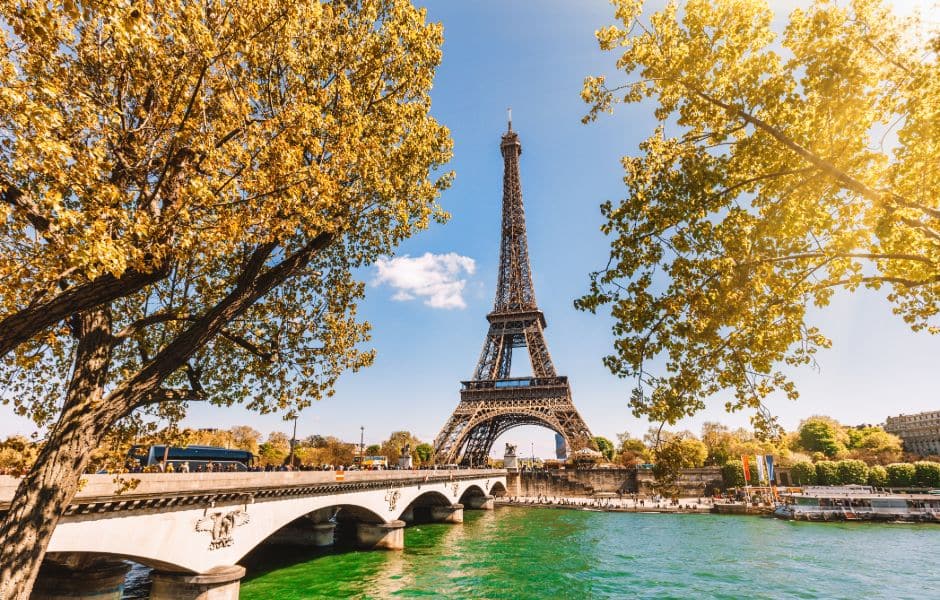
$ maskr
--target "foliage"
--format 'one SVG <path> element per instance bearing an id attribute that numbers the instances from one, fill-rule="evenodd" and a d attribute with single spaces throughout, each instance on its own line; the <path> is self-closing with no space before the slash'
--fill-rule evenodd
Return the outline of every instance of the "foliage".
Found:
<path id="1" fill-rule="evenodd" d="M 940 463 L 924 461 L 918 461 L 913 464 L 914 468 L 914 475 L 911 483 L 916 487 L 931 488 L 940 488 Z"/>
<path id="2" fill-rule="evenodd" d="M 260 444 L 258 453 L 259 457 L 259 463 L 263 466 L 281 466 L 286 462 L 290 452 L 290 442 L 289 438 L 285 433 L 279 432 L 272 432 L 264 443 Z"/>
<path id="3" fill-rule="evenodd" d="M 701 467 L 707 456 L 707 450 L 702 442 L 686 431 L 675 433 L 653 429 L 647 434 L 653 454 L 654 464 L 652 471 L 656 479 L 655 487 L 660 494 L 677 498 L 679 492 L 678 483 L 681 469 Z"/>
<path id="4" fill-rule="evenodd" d="M 365 450 L 366 455 L 370 456 L 381 455 L 382 447 L 378 444 L 372 444 L 367 446 Z"/>
<path id="5" fill-rule="evenodd" d="M 702 432 L 701 439 L 707 449 L 707 455 L 705 463 L 711 465 L 724 465 L 730 461 L 736 456 L 735 447 L 738 441 L 728 427 L 719 423 L 711 422 L 705 422 L 702 427 Z"/>
<path id="6" fill-rule="evenodd" d="M 885 487 L 888 483 L 888 473 L 885 467 L 880 465 L 873 465 L 869 470 L 868 485 L 879 488 Z"/>
<path id="7" fill-rule="evenodd" d="M 414 453 L 417 460 L 420 465 L 428 465 L 433 463 L 435 452 L 433 446 L 427 443 L 420 443 L 414 449 Z"/>
<path id="8" fill-rule="evenodd" d="M 619 444 L 618 453 L 618 459 L 622 465 L 629 467 L 648 462 L 649 453 L 647 448 L 643 441 L 635 438 L 631 438 L 628 433 L 623 433 L 617 435 Z"/>
<path id="9" fill-rule="evenodd" d="M 602 436 L 597 436 L 592 439 L 604 458 L 609 461 L 613 459 L 615 452 L 615 447 L 612 441 Z"/>
<path id="10" fill-rule="evenodd" d="M 705 464 L 723 464 L 731 460 L 746 455 L 750 456 L 771 454 L 779 457 L 788 450 L 778 444 L 779 440 L 764 440 L 758 439 L 754 432 L 741 428 L 732 431 L 728 427 L 717 423 L 707 422 L 703 424 L 701 439 L 707 448 L 708 454 Z"/>
<path id="11" fill-rule="evenodd" d="M 831 461 L 820 461 L 815 464 L 816 474 L 816 481 L 818 485 L 826 485 L 831 486 L 836 485 L 840 485 L 842 482 L 839 471 L 838 463 Z"/>
<path id="12" fill-rule="evenodd" d="M 390 434 L 390 438 L 381 444 L 380 454 L 386 456 L 390 465 L 396 465 L 401 457 L 403 447 L 407 444 L 410 448 L 410 452 L 414 460 L 414 452 L 417 446 L 422 442 L 408 431 L 395 431 Z"/>
<path id="13" fill-rule="evenodd" d="M 914 330 L 938 331 L 933 321 L 940 308 L 940 172 L 934 166 L 940 147 L 936 118 L 940 96 L 937 53 L 926 41 L 919 22 L 900 22 L 881 1 L 819 2 L 792 12 L 782 37 L 770 30 L 774 16 L 766 1 L 700 0 L 669 4 L 657 13 L 644 15 L 642 0 L 614 0 L 618 24 L 597 31 L 600 49 L 617 53 L 617 68 L 632 79 L 609 85 L 604 77 L 587 77 L 581 95 L 591 106 L 587 121 L 619 104 L 653 99 L 660 126 L 640 145 L 641 155 L 624 157 L 626 198 L 601 205 L 604 233 L 612 237 L 608 266 L 591 276 L 590 290 L 575 305 L 593 313 L 609 306 L 616 342 L 604 364 L 616 375 L 640 381 L 630 400 L 634 414 L 670 424 L 699 411 L 710 397 L 729 390 L 728 410 L 751 409 L 758 430 L 772 433 L 777 427 L 762 402 L 776 392 L 795 400 L 798 392 L 783 368 L 814 363 L 816 351 L 831 343 L 809 320 L 808 306 L 826 307 L 836 289 L 884 288 L 895 310 Z"/>
<path id="14" fill-rule="evenodd" d="M 886 466 L 889 487 L 908 487 L 912 486 L 916 471 L 914 465 L 907 463 L 893 463 Z"/>
<path id="15" fill-rule="evenodd" d="M 837 470 L 839 479 L 842 485 L 846 485 L 851 484 L 864 485 L 868 484 L 869 468 L 863 461 L 854 459 L 842 460 L 837 463 Z"/>
<path id="16" fill-rule="evenodd" d="M 881 427 L 870 427 L 849 428 L 847 432 L 849 440 L 847 445 L 852 456 L 871 464 L 887 464 L 898 461 L 903 455 L 902 442 L 899 437 L 888 433 Z"/>
<path id="17" fill-rule="evenodd" d="M 373 351 L 361 347 L 370 329 L 356 315 L 364 287 L 352 274 L 430 223 L 446 217 L 436 200 L 451 178 L 440 169 L 450 158 L 449 132 L 430 115 L 430 88 L 441 57 L 442 29 L 406 0 L 193 2 L 178 0 L 133 3 L 14 0 L 0 4 L 0 237 L 0 379 L 2 400 L 52 433 L 0 530 L 0 596 L 25 597 L 44 550 L 49 532 L 77 488 L 79 474 L 106 432 L 120 420 L 148 415 L 179 419 L 190 400 L 224 405 L 243 402 L 252 410 L 290 414 L 330 394 L 340 373 L 370 365 Z"/>
<path id="18" fill-rule="evenodd" d="M 30 468 L 38 453 L 38 445 L 24 437 L 20 436 L 10 436 L 0 443 L 0 474 L 17 475 L 23 474 Z"/>
<path id="19" fill-rule="evenodd" d="M 800 461 L 794 463 L 790 468 L 790 473 L 791 481 L 797 485 L 815 485 L 817 481 L 816 467 L 812 462 L 806 461 Z"/>
<path id="20" fill-rule="evenodd" d="M 798 427 L 800 447 L 810 452 L 820 452 L 826 456 L 832 458 L 845 451 L 845 446 L 842 440 L 844 434 L 842 426 L 837 422 L 827 417 L 815 416 L 805 420 Z"/>

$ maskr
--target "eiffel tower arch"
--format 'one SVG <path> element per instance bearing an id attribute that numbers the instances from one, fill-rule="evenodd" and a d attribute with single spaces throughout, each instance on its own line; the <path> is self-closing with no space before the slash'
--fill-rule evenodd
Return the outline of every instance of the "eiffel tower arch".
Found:
<path id="1" fill-rule="evenodd" d="M 493 310 L 487 316 L 489 328 L 472 380 L 462 382 L 459 404 L 435 440 L 436 459 L 442 463 L 483 464 L 497 438 L 510 429 L 524 425 L 540 425 L 562 435 L 570 451 L 594 446 L 590 431 L 573 404 L 568 378 L 557 374 L 544 337 L 546 321 L 536 302 L 528 254 L 525 219 L 519 172 L 520 141 L 509 120 L 508 130 L 502 137 L 500 147 L 504 162 L 501 242 L 497 291 Z M 532 371 L 532 377 L 511 377 L 513 348 L 527 348 Z"/>

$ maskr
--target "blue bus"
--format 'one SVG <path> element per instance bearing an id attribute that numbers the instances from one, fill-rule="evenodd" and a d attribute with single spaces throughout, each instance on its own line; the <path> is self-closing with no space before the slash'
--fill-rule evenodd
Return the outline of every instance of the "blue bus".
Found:
<path id="1" fill-rule="evenodd" d="M 142 469 L 152 466 L 161 466 L 164 460 L 177 471 L 182 469 L 194 472 L 206 470 L 235 471 L 246 471 L 251 468 L 255 457 L 251 452 L 245 450 L 231 449 L 219 447 L 193 445 L 185 447 L 167 447 L 163 445 L 155 445 L 149 446 L 135 445 L 130 449 L 127 459 L 129 467 L 138 467 Z"/>

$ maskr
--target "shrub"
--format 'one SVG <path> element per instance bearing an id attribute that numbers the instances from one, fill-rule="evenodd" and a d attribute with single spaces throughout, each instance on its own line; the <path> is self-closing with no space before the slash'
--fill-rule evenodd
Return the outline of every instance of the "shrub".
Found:
<path id="1" fill-rule="evenodd" d="M 883 466 L 875 465 L 869 469 L 868 484 L 874 487 L 886 487 L 888 480 L 888 472 Z"/>
<path id="2" fill-rule="evenodd" d="M 745 485 L 741 460 L 732 460 L 723 465 L 722 470 L 722 479 L 726 488 L 736 487 L 740 487 Z"/>
<path id="3" fill-rule="evenodd" d="M 843 485 L 852 484 L 863 485 L 867 484 L 869 471 L 868 467 L 862 460 L 856 460 L 850 459 L 837 462 L 838 477 Z"/>
<path id="4" fill-rule="evenodd" d="M 801 461 L 793 464 L 790 470 L 790 477 L 792 482 L 797 485 L 814 485 L 816 482 L 816 469 L 812 462 L 806 461 Z"/>
<path id="5" fill-rule="evenodd" d="M 888 486 L 893 487 L 909 487 L 913 484 L 913 480 L 915 473 L 915 469 L 914 465 L 907 463 L 892 463 L 887 466 L 888 482 Z"/>
<path id="6" fill-rule="evenodd" d="M 842 482 L 839 475 L 838 463 L 831 461 L 820 461 L 816 463 L 816 477 L 818 485 L 825 485 L 829 486 L 838 485 Z"/>
<path id="7" fill-rule="evenodd" d="M 940 487 L 940 464 L 934 462 L 924 461 L 920 461 L 913 464 L 914 472 L 912 484 L 916 487 L 923 487 L 927 488 Z"/>

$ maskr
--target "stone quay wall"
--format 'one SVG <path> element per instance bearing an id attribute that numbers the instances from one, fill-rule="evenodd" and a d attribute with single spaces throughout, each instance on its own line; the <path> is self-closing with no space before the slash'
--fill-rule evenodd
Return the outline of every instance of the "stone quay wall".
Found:
<path id="1" fill-rule="evenodd" d="M 511 496 L 535 497 L 540 496 L 571 497 L 591 497 L 597 494 L 606 494 L 615 493 L 652 495 L 655 478 L 650 470 L 631 468 L 597 468 L 593 469 L 539 470 L 511 472 L 507 476 L 507 494 Z M 709 487 L 721 485 L 721 467 L 702 467 L 682 470 L 679 482 L 681 495 L 689 497 L 702 496 Z"/>

